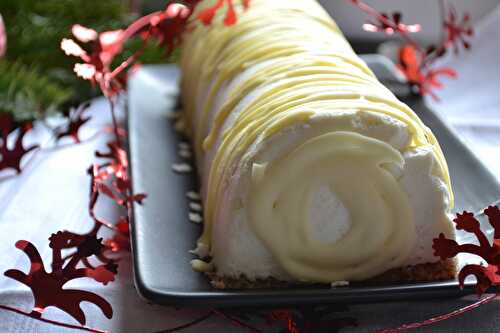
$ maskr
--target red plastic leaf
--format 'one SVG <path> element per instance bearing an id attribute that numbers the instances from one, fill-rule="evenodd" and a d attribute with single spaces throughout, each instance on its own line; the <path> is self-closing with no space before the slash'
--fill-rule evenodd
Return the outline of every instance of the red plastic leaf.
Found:
<path id="1" fill-rule="evenodd" d="M 470 44 L 467 39 L 473 36 L 474 32 L 473 28 L 471 27 L 470 16 L 467 12 L 464 14 L 461 21 L 458 20 L 458 15 L 455 8 L 453 6 L 449 6 L 448 14 L 444 21 L 444 26 L 446 34 L 445 46 L 454 48 L 455 53 L 459 53 L 459 47 L 461 44 L 464 48 L 468 49 L 470 48 Z"/>
<path id="2" fill-rule="evenodd" d="M 128 221 L 128 217 L 121 217 L 118 222 L 115 226 L 116 232 L 112 237 L 104 241 L 105 246 L 113 252 L 128 251 L 131 249 L 130 245 L 129 230 L 130 226 Z"/>
<path id="3" fill-rule="evenodd" d="M 422 51 L 412 44 L 406 44 L 399 49 L 399 63 L 398 67 L 405 76 L 409 84 L 410 85 L 416 87 L 421 95 L 430 95 L 435 99 L 439 99 L 433 91 L 434 88 L 441 88 L 442 85 L 438 78 L 444 76 L 455 78 L 456 76 L 456 72 L 449 68 L 426 69 L 424 65 L 424 60 L 427 55 L 426 52 L 422 53 Z"/>
<path id="4" fill-rule="evenodd" d="M 7 169 L 13 169 L 20 173 L 21 171 L 21 161 L 24 156 L 31 151 L 39 147 L 38 145 L 33 145 L 27 148 L 24 147 L 23 143 L 23 139 L 27 132 L 32 128 L 30 124 L 24 125 L 17 128 L 17 133 L 12 133 L 16 128 L 14 124 L 12 116 L 9 114 L 0 114 L 0 170 Z M 10 135 L 15 135 L 16 137 L 13 147 L 9 149 L 8 139 Z"/>
<path id="5" fill-rule="evenodd" d="M 471 275 L 475 276 L 477 281 L 475 286 L 476 292 L 479 296 L 483 294 L 492 286 L 496 284 L 494 282 L 498 280 L 497 273 L 497 266 L 488 265 L 487 267 L 481 265 L 471 264 L 463 267 L 460 272 L 458 277 L 460 286 L 462 288 L 464 288 L 466 278 Z"/>
<path id="6" fill-rule="evenodd" d="M 480 224 L 478 220 L 474 217 L 474 214 L 467 212 L 463 212 L 463 214 L 457 214 L 457 218 L 453 219 L 456 224 L 456 229 L 459 230 L 463 230 L 470 233 L 474 233 L 478 231 L 480 231 Z"/>
<path id="7" fill-rule="evenodd" d="M 224 20 L 224 24 L 228 26 L 235 24 L 237 21 L 237 17 L 236 12 L 234 6 L 234 0 L 217 0 L 217 2 L 212 6 L 205 9 L 198 15 L 198 19 L 205 25 L 210 25 L 212 22 L 217 12 L 223 8 L 226 3 L 227 8 L 226 15 Z M 250 0 L 242 0 L 241 2 L 246 10 L 250 4 Z"/>
<path id="8" fill-rule="evenodd" d="M 500 239 L 500 209 L 496 206 L 490 206 L 484 211 L 485 215 L 489 217 L 489 223 L 491 224 L 495 231 L 494 238 L 496 239 Z"/>
<path id="9" fill-rule="evenodd" d="M 64 137 L 71 137 L 76 143 L 80 143 L 80 139 L 78 134 L 81 127 L 92 118 L 89 116 L 85 117 L 84 114 L 87 110 L 89 105 L 88 103 L 81 105 L 76 109 L 70 112 L 68 119 L 68 123 L 65 128 L 58 131 L 57 136 L 57 141 Z"/>
<path id="10" fill-rule="evenodd" d="M 443 260 L 453 257 L 457 255 L 459 251 L 458 244 L 455 240 L 451 239 L 447 239 L 442 232 L 437 239 L 434 239 L 433 243 L 434 255 L 439 256 Z"/>
<path id="11" fill-rule="evenodd" d="M 97 267 L 94 269 L 86 269 L 87 275 L 88 277 L 92 278 L 96 281 L 106 285 L 110 282 L 114 281 L 115 280 L 115 276 L 117 272 L 115 264 L 104 264 L 106 265 L 101 265 Z"/>
<path id="12" fill-rule="evenodd" d="M 202 23 L 206 25 L 210 25 L 216 13 L 219 9 L 221 9 L 224 4 L 224 0 L 217 0 L 217 2 L 212 6 L 204 10 L 199 14 L 198 18 Z"/>
<path id="13" fill-rule="evenodd" d="M 421 71 L 422 58 L 415 46 L 408 44 L 400 48 L 399 53 L 399 61 L 400 69 L 404 74 L 409 82 L 418 84 L 424 80 L 423 75 Z"/>

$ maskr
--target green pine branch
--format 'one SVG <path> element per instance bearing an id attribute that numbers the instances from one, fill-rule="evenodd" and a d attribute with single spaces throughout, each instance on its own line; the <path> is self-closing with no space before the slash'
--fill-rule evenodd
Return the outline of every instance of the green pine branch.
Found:
<path id="1" fill-rule="evenodd" d="M 59 108 L 72 97 L 72 90 L 64 87 L 57 83 L 47 76 L 40 73 L 35 67 L 31 67 L 17 62 L 11 62 L 7 60 L 0 60 L 0 113 L 9 113 L 14 115 L 16 121 L 21 122 L 39 118 L 60 111 Z"/>
<path id="2" fill-rule="evenodd" d="M 125 9 L 121 0 L 0 0 L 0 11 L 5 23 L 7 34 L 7 53 L 0 66 L 0 110 L 15 114 L 16 119 L 32 120 L 56 110 L 69 110 L 70 105 L 76 105 L 96 95 L 96 91 L 88 81 L 83 81 L 73 73 L 74 64 L 78 59 L 66 56 L 60 48 L 62 38 L 71 37 L 71 26 L 77 23 L 94 28 L 98 31 L 121 28 L 126 20 Z"/>

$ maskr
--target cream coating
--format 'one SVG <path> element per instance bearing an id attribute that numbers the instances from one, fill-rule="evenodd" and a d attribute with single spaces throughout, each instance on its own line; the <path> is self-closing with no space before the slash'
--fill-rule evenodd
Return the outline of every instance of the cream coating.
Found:
<path id="1" fill-rule="evenodd" d="M 272 277 L 280 279 L 325 282 L 366 279 L 394 267 L 436 261 L 429 244 L 438 233 L 452 234 L 448 213 L 453 200 L 446 163 L 438 144 L 430 131 L 407 106 L 397 100 L 392 93 L 379 83 L 367 67 L 354 53 L 334 23 L 314 0 L 253 0 L 249 11 L 241 15 L 238 25 L 228 28 L 222 27 L 219 16 L 212 27 L 199 27 L 186 38 L 182 63 L 184 115 L 194 142 L 204 201 L 204 233 L 198 244 L 199 253 L 211 253 L 217 274 L 236 277 L 243 274 L 250 279 Z"/>
<path id="2" fill-rule="evenodd" d="M 244 208 L 249 188 L 250 164 L 237 169 L 222 194 L 221 205 L 214 228 L 213 258 L 218 273 L 225 276 L 237 277 L 242 274 L 251 279 L 264 278 L 271 276 L 284 280 L 295 280 L 275 260 L 264 244 L 252 231 L 248 223 Z M 391 170 L 396 176 L 403 190 L 407 194 L 414 217 L 414 230 L 417 241 L 413 245 L 410 254 L 402 265 L 411 265 L 434 262 L 438 260 L 432 253 L 432 239 L 442 232 L 449 237 L 453 237 L 453 230 L 447 212 L 449 205 L 449 194 L 432 151 L 427 148 L 417 148 L 403 153 L 405 168 L 401 170 Z M 326 130 L 333 124 L 343 123 L 348 124 L 358 133 L 388 142 L 396 149 L 401 149 L 408 144 L 408 131 L 404 124 L 384 116 L 353 111 L 347 111 L 335 115 L 319 114 L 308 123 L 289 128 L 265 142 L 254 143 L 249 152 L 259 164 L 271 164 L 292 147 Z M 330 208 L 316 212 L 326 219 L 331 218 Z M 337 234 L 332 233 L 328 237 L 335 238 L 340 237 L 343 232 L 339 230 Z"/>

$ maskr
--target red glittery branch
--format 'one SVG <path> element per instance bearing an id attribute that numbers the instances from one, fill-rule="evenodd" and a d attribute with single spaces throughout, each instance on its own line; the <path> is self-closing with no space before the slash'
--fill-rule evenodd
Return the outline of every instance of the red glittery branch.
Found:
<path id="1" fill-rule="evenodd" d="M 21 160 L 26 154 L 39 147 L 38 145 L 33 145 L 27 148 L 24 147 L 23 143 L 23 139 L 27 132 L 32 128 L 31 124 L 27 124 L 17 127 L 14 125 L 14 121 L 12 115 L 4 113 L 0 113 L 0 170 L 7 169 L 13 169 L 20 173 L 21 171 Z M 15 135 L 16 139 L 11 149 L 10 146 L 8 139 L 10 135 Z"/>
<path id="2" fill-rule="evenodd" d="M 91 51 L 87 52 L 72 39 L 63 39 L 61 43 L 62 50 L 68 55 L 78 57 L 85 62 L 76 64 L 74 69 L 77 75 L 87 80 L 97 83 L 105 96 L 112 99 L 123 87 L 123 83 L 127 79 L 121 77 L 126 69 L 136 62 L 150 38 L 154 36 L 158 38 L 162 44 L 170 43 L 170 48 L 177 46 L 178 42 L 177 38 L 183 30 L 186 24 L 190 8 L 177 4 L 170 4 L 165 11 L 158 11 L 140 18 L 125 29 L 97 33 L 96 31 L 79 25 L 73 26 L 72 33 L 78 42 L 90 44 Z M 143 42 L 140 48 L 132 55 L 115 68 L 110 67 L 116 56 L 120 54 L 126 41 L 135 36 L 140 36 Z M 170 19 L 168 23 L 163 22 Z"/>
<path id="3" fill-rule="evenodd" d="M 398 67 L 406 78 L 410 86 L 420 95 L 430 95 L 434 100 L 439 100 L 434 90 L 443 86 L 439 79 L 441 77 L 457 78 L 456 72 L 450 68 L 434 68 L 432 65 L 437 59 L 445 55 L 449 47 L 453 47 L 457 54 L 460 43 L 467 49 L 471 47 L 467 39 L 473 35 L 473 30 L 470 24 L 470 15 L 464 14 L 463 18 L 459 23 L 455 8 L 447 5 L 446 0 L 440 0 L 440 6 L 443 17 L 443 27 L 444 31 L 442 40 L 440 45 L 432 45 L 426 48 L 414 39 L 411 35 L 421 30 L 421 26 L 418 24 L 409 25 L 402 22 L 402 15 L 399 11 L 391 14 L 381 13 L 372 7 L 362 1 L 356 0 L 348 0 L 370 16 L 370 17 L 376 21 L 364 23 L 363 27 L 366 31 L 375 32 L 383 32 L 390 35 L 397 34 L 405 41 L 399 51 L 399 62 Z"/>
<path id="4" fill-rule="evenodd" d="M 159 41 L 169 55 L 180 43 L 184 32 L 188 27 L 188 22 L 194 8 L 201 0 L 189 0 L 182 3 L 175 2 L 168 4 L 165 10 L 155 12 L 140 18 L 124 29 L 99 33 L 95 30 L 78 25 L 73 26 L 72 33 L 76 40 L 64 38 L 61 42 L 61 49 L 68 55 L 79 57 L 84 63 L 77 63 L 74 68 L 75 73 L 84 79 L 97 83 L 105 96 L 111 98 L 121 91 L 126 81 L 126 69 L 131 68 L 138 60 L 149 40 L 153 38 Z M 223 8 L 227 3 L 227 13 L 224 21 L 227 26 L 236 23 L 237 18 L 233 0 L 219 0 L 215 5 L 204 10 L 200 13 L 198 18 L 206 25 L 210 24 L 217 11 Z M 140 37 L 142 41 L 141 47 L 131 56 L 122 62 L 115 68 L 111 68 L 112 62 L 121 52 L 126 41 L 135 37 Z M 89 45 L 92 51 L 88 52 L 75 41 Z M 241 0 L 244 9 L 249 8 L 250 0 Z"/>
<path id="5" fill-rule="evenodd" d="M 102 158 L 106 158 L 111 161 L 100 166 L 96 166 L 94 176 L 95 188 L 101 193 L 106 195 L 112 199 L 118 204 L 127 208 L 134 202 L 141 204 L 147 195 L 142 193 L 138 194 L 131 194 L 131 186 L 127 171 L 128 167 L 127 155 L 124 149 L 120 147 L 117 142 L 109 142 L 108 146 L 110 150 L 106 153 L 96 152 L 96 156 Z M 109 180 L 112 176 L 111 185 L 108 185 L 105 181 Z"/>
<path id="6" fill-rule="evenodd" d="M 96 157 L 108 159 L 106 163 L 99 165 L 96 164 L 89 168 L 89 173 L 91 177 L 90 185 L 89 215 L 94 219 L 96 224 L 102 225 L 115 231 L 115 234 L 104 242 L 107 248 L 114 252 L 118 252 L 124 250 L 130 250 L 129 231 L 129 216 L 121 216 L 115 225 L 102 220 L 96 216 L 94 209 L 100 195 L 101 194 L 108 196 L 118 205 L 126 208 L 129 213 L 133 202 L 141 203 L 146 198 L 146 194 L 131 194 L 131 187 L 127 169 L 128 165 L 126 152 L 122 148 L 118 146 L 117 141 L 108 143 L 109 151 L 105 153 L 96 152 Z"/>

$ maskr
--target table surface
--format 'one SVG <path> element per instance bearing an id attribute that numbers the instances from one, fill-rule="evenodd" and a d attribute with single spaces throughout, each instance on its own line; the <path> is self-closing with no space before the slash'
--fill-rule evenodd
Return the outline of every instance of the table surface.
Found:
<path id="1" fill-rule="evenodd" d="M 45 261 L 49 262 L 51 254 L 47 240 L 51 233 L 63 229 L 79 232 L 86 232 L 90 225 L 87 213 L 88 193 L 88 179 L 86 169 L 94 160 L 94 150 L 103 149 L 110 136 L 101 129 L 110 124 L 107 102 L 98 98 L 92 104 L 89 112 L 93 119 L 80 130 L 83 143 L 76 145 L 60 143 L 57 148 L 43 149 L 27 159 L 23 173 L 18 176 L 0 175 L 0 252 L 2 256 L 0 263 L 0 272 L 13 268 L 27 271 L 29 266 L 27 258 L 13 246 L 18 239 L 28 240 L 36 245 Z M 498 53 L 500 49 L 500 37 L 494 27 L 500 23 L 500 7 L 477 27 L 477 34 L 471 51 L 444 59 L 440 65 L 447 64 L 458 71 L 459 80 L 443 79 L 444 89 L 438 91 L 441 101 L 427 100 L 431 107 L 441 113 L 497 178 L 500 179 L 500 72 Z M 97 292 L 112 304 L 115 313 L 111 320 L 106 319 L 97 308 L 84 302 L 81 306 L 87 314 L 87 326 L 117 332 L 151 332 L 168 329 L 187 322 L 205 313 L 205 310 L 177 309 L 148 304 L 138 296 L 133 285 L 130 258 L 126 257 L 121 261 L 117 280 L 105 287 L 85 278 L 70 282 L 66 287 L 75 287 Z M 461 299 L 390 303 L 350 306 L 347 312 L 339 313 L 338 317 L 352 317 L 357 319 L 357 327 L 345 329 L 341 332 L 365 332 L 372 329 L 390 327 L 406 322 L 422 320 L 467 305 L 472 301 L 468 299 Z M 464 316 L 422 329 L 421 332 L 500 332 L 500 302 L 494 302 Z M 0 310 L 0 332 L 71 332 L 71 329 L 57 328 L 23 316 Z M 0 280 L 0 304 L 13 305 L 28 310 L 32 308 L 33 300 L 30 291 L 24 286 L 1 275 Z M 245 332 L 220 318 L 212 318 L 197 326 L 190 328 L 184 332 Z M 40 142 L 46 147 L 52 146 L 52 139 L 47 131 L 40 123 L 24 140 Z M 73 319 L 58 309 L 50 308 L 44 313 L 44 317 L 74 323 Z M 104 204 L 99 207 L 100 213 L 109 216 L 116 216 L 115 207 Z M 259 327 L 268 328 L 265 324 L 260 323 Z"/>

